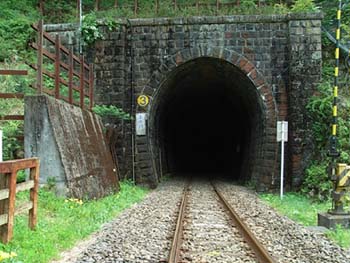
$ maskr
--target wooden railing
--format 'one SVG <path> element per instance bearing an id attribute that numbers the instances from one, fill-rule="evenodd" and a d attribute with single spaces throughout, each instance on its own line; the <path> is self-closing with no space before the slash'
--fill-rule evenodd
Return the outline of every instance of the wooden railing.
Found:
<path id="1" fill-rule="evenodd" d="M 29 227 L 34 230 L 37 222 L 37 207 L 38 197 L 39 175 L 39 161 L 36 157 L 30 159 L 25 159 L 1 162 L 0 163 L 0 229 L 1 241 L 5 243 L 9 242 L 13 236 L 14 216 L 29 211 Z M 15 208 L 16 192 L 30 190 L 30 200 L 16 207 Z M 16 184 L 17 176 L 17 171 L 26 169 L 30 169 L 29 180 L 22 183 Z"/>
<path id="2" fill-rule="evenodd" d="M 84 56 L 78 56 L 74 55 L 72 49 L 68 49 L 61 44 L 60 36 L 56 33 L 56 37 L 53 37 L 43 30 L 43 22 L 42 20 L 36 25 L 32 25 L 33 29 L 37 31 L 38 35 L 37 42 L 30 45 L 37 51 L 37 64 L 35 65 L 31 64 L 30 66 L 37 71 L 37 79 L 35 87 L 38 94 L 45 93 L 55 97 L 57 99 L 61 99 L 73 105 L 80 106 L 83 110 L 86 106 L 86 102 L 85 99 L 88 99 L 88 108 L 91 110 L 94 104 L 93 87 L 94 79 L 92 63 L 89 65 L 85 63 Z M 44 77 L 53 83 L 54 87 L 53 89 L 43 86 Z M 43 67 L 50 65 L 50 64 L 54 66 L 54 70 L 53 72 Z M 44 65 L 43 61 L 45 57 L 49 62 Z M 49 51 L 51 45 L 53 52 Z M 43 47 L 45 43 L 46 42 L 46 48 Z"/>
<path id="3" fill-rule="evenodd" d="M 25 70 L 16 70 L 2 69 L 4 70 L 0 70 L 0 75 L 20 75 L 24 76 L 28 75 L 28 72 Z M 0 93 L 0 99 L 22 99 L 24 98 L 24 94 L 22 93 Z M 0 120 L 24 120 L 24 116 L 22 115 L 9 115 L 1 116 L 0 114 Z"/>

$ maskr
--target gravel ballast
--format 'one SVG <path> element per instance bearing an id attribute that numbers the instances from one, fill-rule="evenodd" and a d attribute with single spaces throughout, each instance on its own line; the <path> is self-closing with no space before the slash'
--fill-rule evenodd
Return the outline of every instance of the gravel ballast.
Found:
<path id="1" fill-rule="evenodd" d="M 113 221 L 105 225 L 101 231 L 95 234 L 91 240 L 84 245 L 75 247 L 71 252 L 66 252 L 64 258 L 56 263 L 110 262 L 119 263 L 147 263 L 166 262 L 169 252 L 178 210 L 185 184 L 185 180 L 178 179 L 165 182 L 152 192 L 140 203 L 124 211 Z M 217 187 L 240 216 L 251 229 L 258 239 L 268 250 L 278 262 L 293 263 L 350 263 L 350 252 L 340 248 L 329 240 L 322 234 L 317 234 L 285 217 L 280 215 L 273 209 L 262 202 L 254 192 L 242 187 L 230 183 L 216 182 Z M 208 182 L 193 182 L 188 209 L 192 211 L 186 219 L 184 235 L 183 254 L 184 262 L 208 263 L 215 262 L 255 262 L 245 250 L 246 244 L 241 240 L 234 241 L 235 229 L 227 222 L 228 218 L 223 209 L 217 208 L 214 194 L 210 188 Z M 236 260 L 232 257 L 236 252 L 240 254 L 242 261 Z M 199 239 L 199 243 L 195 243 L 195 239 Z"/>
<path id="2" fill-rule="evenodd" d="M 311 231 L 305 227 L 298 224 L 284 216 L 279 215 L 276 211 L 261 201 L 254 192 L 243 187 L 225 183 L 217 183 L 218 188 L 221 190 L 227 200 L 253 232 L 261 243 L 265 246 L 278 262 L 291 263 L 350 263 L 350 252 L 343 249 L 333 243 L 323 235 Z"/>

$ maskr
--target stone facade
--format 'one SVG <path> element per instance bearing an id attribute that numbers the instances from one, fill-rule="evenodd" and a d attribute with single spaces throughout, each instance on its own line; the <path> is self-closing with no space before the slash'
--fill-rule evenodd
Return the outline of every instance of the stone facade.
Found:
<path id="1" fill-rule="evenodd" d="M 96 85 L 96 99 L 98 103 L 119 106 L 134 116 L 138 112 L 147 112 L 149 116 L 149 125 L 148 136 L 136 136 L 133 122 L 124 122 L 120 124 L 121 130 L 119 154 L 121 172 L 128 177 L 134 176 L 137 182 L 156 186 L 161 172 L 159 166 L 162 162 L 157 149 L 159 145 L 155 142 L 157 110 L 165 97 L 167 87 L 162 84 L 173 74 L 196 59 L 212 58 L 223 63 L 228 63 L 245 75 L 247 82 L 254 84 L 256 95 L 252 103 L 257 105 L 254 110 L 259 118 L 253 121 L 259 122 L 255 137 L 257 144 L 250 150 L 251 166 L 246 179 L 255 181 L 259 190 L 271 189 L 278 185 L 279 149 L 276 139 L 276 120 L 289 120 L 289 142 L 287 148 L 287 182 L 296 188 L 302 180 L 304 169 L 310 159 L 313 148 L 310 132 L 310 121 L 306 113 L 306 105 L 321 77 L 321 23 L 322 15 L 318 14 L 295 15 L 243 16 L 137 19 L 119 21 L 120 26 L 111 32 L 105 26 L 100 25 L 105 37 L 88 50 L 90 58 L 95 63 Z M 147 95 L 152 99 L 147 109 L 136 106 L 136 97 L 141 94 Z"/>

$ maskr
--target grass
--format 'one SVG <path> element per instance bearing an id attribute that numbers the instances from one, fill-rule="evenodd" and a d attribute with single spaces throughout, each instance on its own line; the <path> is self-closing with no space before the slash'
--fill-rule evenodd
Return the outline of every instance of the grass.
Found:
<path id="1" fill-rule="evenodd" d="M 88 201 L 84 202 L 78 200 L 59 198 L 49 191 L 41 188 L 39 194 L 38 221 L 37 228 L 34 232 L 27 228 L 28 216 L 20 216 L 16 217 L 14 231 L 14 239 L 7 245 L 0 244 L 0 250 L 7 252 L 15 252 L 18 256 L 1 262 L 12 262 L 39 263 L 48 262 L 53 259 L 58 257 L 59 252 L 72 247 L 79 240 L 86 238 L 87 236 L 100 228 L 102 224 L 111 220 L 122 211 L 138 201 L 142 200 L 148 191 L 129 182 L 121 182 L 121 191 L 117 194 L 112 195 L 99 200 Z M 28 193 L 18 194 L 18 199 L 23 199 L 28 196 Z"/>
<path id="2" fill-rule="evenodd" d="M 315 202 L 309 198 L 303 195 L 296 193 L 287 193 L 282 201 L 279 196 L 274 194 L 263 194 L 259 197 L 282 214 L 295 221 L 305 226 L 313 226 L 317 225 L 317 212 L 324 212 L 331 208 L 331 202 Z M 331 230 L 327 231 L 326 235 L 331 239 L 341 246 L 345 248 L 350 248 L 350 229 L 345 229 L 339 226 L 335 230 Z"/>

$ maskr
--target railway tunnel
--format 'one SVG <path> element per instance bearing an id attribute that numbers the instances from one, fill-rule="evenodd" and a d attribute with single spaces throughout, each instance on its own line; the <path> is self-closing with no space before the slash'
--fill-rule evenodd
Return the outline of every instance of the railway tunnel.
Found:
<path id="1" fill-rule="evenodd" d="M 216 58 L 204 57 L 189 61 L 175 68 L 161 85 L 150 112 L 151 140 L 154 148 L 158 153 L 156 163 L 158 172 L 176 175 L 224 176 L 234 180 L 249 180 L 262 142 L 263 124 L 263 117 L 264 113 L 263 104 L 255 86 L 242 70 L 227 61 Z"/>

